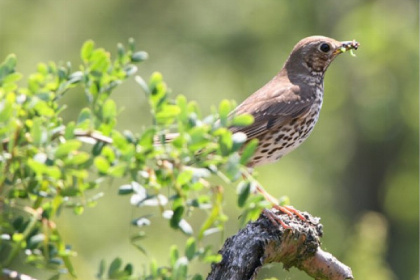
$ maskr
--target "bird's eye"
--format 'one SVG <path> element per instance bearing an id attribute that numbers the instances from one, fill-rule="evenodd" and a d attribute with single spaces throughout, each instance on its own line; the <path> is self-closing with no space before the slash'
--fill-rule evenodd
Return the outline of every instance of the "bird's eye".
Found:
<path id="1" fill-rule="evenodd" d="M 330 51 L 330 45 L 326 43 L 322 43 L 319 48 L 321 51 L 326 53 L 326 52 Z"/>

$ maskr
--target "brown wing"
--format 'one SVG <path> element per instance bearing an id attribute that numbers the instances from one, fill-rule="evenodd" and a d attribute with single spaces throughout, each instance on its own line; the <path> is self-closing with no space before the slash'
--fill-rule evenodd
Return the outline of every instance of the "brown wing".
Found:
<path id="1" fill-rule="evenodd" d="M 267 84 L 248 98 L 233 111 L 232 114 L 239 115 L 247 113 L 252 115 L 254 118 L 254 122 L 252 125 L 245 127 L 231 127 L 230 129 L 233 133 L 238 132 L 242 132 L 246 134 L 249 139 L 255 138 L 268 129 L 272 127 L 276 127 L 281 126 L 292 119 L 297 118 L 307 113 L 312 105 L 314 100 L 313 98 L 303 99 L 301 97 L 300 87 L 289 83 L 279 82 L 274 79 Z"/>

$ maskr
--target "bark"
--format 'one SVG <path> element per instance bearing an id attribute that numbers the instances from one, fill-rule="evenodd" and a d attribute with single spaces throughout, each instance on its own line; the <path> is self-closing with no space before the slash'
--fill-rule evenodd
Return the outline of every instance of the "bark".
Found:
<path id="1" fill-rule="evenodd" d="M 223 257 L 221 262 L 213 265 L 207 280 L 240 280 L 255 279 L 259 269 L 265 264 L 273 262 L 278 262 L 283 263 L 285 269 L 295 267 L 306 272 L 311 277 L 318 280 L 336 280 L 353 279 L 351 269 L 339 261 L 329 253 L 324 251 L 320 247 L 320 239 L 322 235 L 322 226 L 319 222 L 319 218 L 315 218 L 306 212 L 301 214 L 305 215 L 306 221 L 303 221 L 295 216 L 291 217 L 286 214 L 279 214 L 265 209 L 257 221 L 248 223 L 246 227 L 242 229 L 235 235 L 227 239 L 223 247 L 219 252 Z M 280 225 L 280 220 L 290 228 L 285 228 Z"/>

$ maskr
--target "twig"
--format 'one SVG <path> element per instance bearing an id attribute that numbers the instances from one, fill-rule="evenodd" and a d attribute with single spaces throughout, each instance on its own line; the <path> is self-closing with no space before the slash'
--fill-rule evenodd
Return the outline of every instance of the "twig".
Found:
<path id="1" fill-rule="evenodd" d="M 255 279 L 259 269 L 265 264 L 273 262 L 282 262 L 286 270 L 293 266 L 304 271 L 310 276 L 318 280 L 336 280 L 353 279 L 352 273 L 350 268 L 340 262 L 330 254 L 319 248 L 322 234 L 322 226 L 319 222 L 319 219 L 313 217 L 307 213 L 302 213 L 306 218 L 305 222 L 296 217 L 290 217 L 285 214 L 274 214 L 273 212 L 266 210 L 257 221 L 249 223 L 245 228 L 241 230 L 234 236 L 227 239 L 223 247 L 219 252 L 223 257 L 220 263 L 212 265 L 212 269 L 207 280 L 225 279 L 234 280 Z M 291 228 L 286 229 L 279 225 L 276 219 L 280 219 Z"/>
<path id="2" fill-rule="evenodd" d="M 112 138 L 105 136 L 98 132 L 94 131 L 86 131 L 78 129 L 77 128 L 74 132 L 74 136 L 82 141 L 87 143 L 94 144 L 98 142 L 101 142 L 107 144 L 112 144 L 113 142 Z M 8 150 L 8 145 L 10 141 L 10 138 L 5 138 L 1 143 L 3 150 Z M 63 136 L 64 130 L 63 128 L 52 135 L 51 139 L 55 139 L 58 137 Z M 28 144 L 28 140 L 30 137 L 28 132 L 27 135 L 27 139 L 22 143 L 19 144 L 22 145 Z"/>
<path id="3" fill-rule="evenodd" d="M 38 280 L 35 278 L 31 278 L 33 277 L 23 274 L 22 274 L 16 271 L 4 268 L 3 270 L 2 268 L 2 273 L 4 277 L 8 277 L 6 278 L 0 278 L 0 279 L 4 279 L 4 280 L 8 279 L 15 280 Z"/>
<path id="4" fill-rule="evenodd" d="M 75 136 L 83 141 L 83 139 L 89 139 L 93 140 L 94 143 L 99 142 L 101 142 L 107 144 L 112 144 L 113 142 L 112 138 L 105 136 L 98 132 L 92 131 L 85 131 L 76 129 L 74 132 L 74 134 Z"/>

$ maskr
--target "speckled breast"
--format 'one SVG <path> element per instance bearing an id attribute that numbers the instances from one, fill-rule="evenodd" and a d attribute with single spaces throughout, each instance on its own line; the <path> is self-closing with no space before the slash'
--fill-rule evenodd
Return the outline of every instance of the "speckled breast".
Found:
<path id="1" fill-rule="evenodd" d="M 278 160 L 283 156 L 295 149 L 306 140 L 313 129 L 318 120 L 320 111 L 322 104 L 322 98 L 314 103 L 308 113 L 303 116 L 292 120 L 288 123 L 275 129 L 273 128 L 258 137 L 259 145 L 256 152 L 248 165 L 253 167 L 262 164 L 274 162 Z"/>

